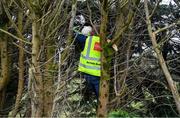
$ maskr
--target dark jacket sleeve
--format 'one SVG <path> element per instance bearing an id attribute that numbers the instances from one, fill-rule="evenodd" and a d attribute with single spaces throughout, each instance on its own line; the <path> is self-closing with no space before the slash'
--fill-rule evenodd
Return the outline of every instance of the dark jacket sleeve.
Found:
<path id="1" fill-rule="evenodd" d="M 85 43 L 87 36 L 84 35 L 79 33 L 75 33 L 75 42 L 78 42 L 76 43 L 82 47 L 82 49 L 84 49 Z"/>

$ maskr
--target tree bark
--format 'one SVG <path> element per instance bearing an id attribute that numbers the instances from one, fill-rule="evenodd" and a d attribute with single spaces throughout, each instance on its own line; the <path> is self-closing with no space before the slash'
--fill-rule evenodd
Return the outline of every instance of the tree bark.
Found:
<path id="1" fill-rule="evenodd" d="M 55 50 L 54 47 L 51 46 L 55 44 L 54 43 L 52 40 L 48 39 L 47 44 L 47 48 L 46 59 L 47 61 L 50 60 L 46 65 L 45 67 L 46 69 L 45 76 L 43 81 L 44 85 L 43 86 L 44 100 L 43 109 L 44 107 L 43 113 L 45 114 L 42 114 L 46 117 L 50 117 L 51 116 L 53 101 L 53 86 L 52 88 L 53 84 L 53 76 L 52 78 L 53 74 L 52 72 L 54 69 L 54 64 L 52 59 L 51 59 L 54 55 L 55 54 Z"/>
<path id="2" fill-rule="evenodd" d="M 8 50 L 7 48 L 8 42 L 5 34 L 4 36 L 0 37 L 1 47 L 0 46 L 1 50 L 0 48 L 1 52 L 1 71 L 0 75 L 1 73 L 0 80 L 0 91 L 1 91 L 5 88 L 8 83 L 9 78 L 8 77 L 8 71 L 9 73 L 8 69 L 9 71 L 8 65 L 9 67 L 8 60 Z"/>
<path id="3" fill-rule="evenodd" d="M 19 46 L 23 48 L 20 48 L 19 49 L 19 74 L 18 85 L 18 89 L 16 99 L 15 106 L 12 112 L 11 117 L 15 117 L 17 113 L 20 106 L 20 103 L 23 91 L 24 85 L 24 69 L 25 71 L 24 62 L 24 49 L 23 51 L 24 44 L 21 40 L 19 43 Z M 21 33 L 23 29 L 23 23 L 22 25 L 23 21 L 23 10 L 22 12 L 19 8 L 18 19 L 18 28 Z M 17 35 L 22 39 L 25 38 L 20 34 Z"/>
<path id="4" fill-rule="evenodd" d="M 100 89 L 99 92 L 99 99 L 98 103 L 100 104 L 98 104 L 97 115 L 99 117 L 107 117 L 108 108 L 107 108 L 109 96 L 109 84 L 110 74 L 110 70 L 109 72 L 110 67 L 109 63 L 110 63 L 107 58 L 108 58 L 107 55 L 107 49 L 104 49 L 108 47 L 103 47 L 103 49 L 101 55 L 101 76 L 99 88 Z M 108 20 L 108 8 L 107 10 L 108 4 L 108 0 L 104 0 L 102 1 L 101 12 L 101 19 L 100 36 L 100 40 L 101 38 L 100 42 L 101 46 L 105 46 L 107 44 L 106 39 L 106 32 Z"/>
<path id="5" fill-rule="evenodd" d="M 151 22 L 149 15 L 148 4 L 148 0 L 145 0 L 144 2 L 146 17 L 146 21 L 147 25 L 150 38 L 154 49 L 157 55 L 157 57 L 159 61 L 159 63 L 164 74 L 169 86 L 171 91 L 176 104 L 177 109 L 179 114 L 180 114 L 180 98 L 177 87 L 176 86 L 172 78 L 167 66 L 162 54 L 162 53 L 159 48 L 159 45 L 158 45 L 156 40 L 156 36 L 152 29 Z"/>
<path id="6" fill-rule="evenodd" d="M 40 17 L 33 12 L 32 15 L 33 20 L 32 25 L 32 63 L 29 69 L 30 69 L 29 72 L 31 78 L 29 78 L 32 83 L 31 84 L 31 102 L 31 117 L 42 117 L 43 115 L 43 89 L 42 74 L 40 68 L 39 56 L 40 50 L 40 37 L 39 32 L 40 26 L 40 22 L 37 22 L 37 21 L 39 18 Z"/>
<path id="7" fill-rule="evenodd" d="M 1 57 L 0 62 L 1 67 L 0 74 L 0 110 L 2 110 L 4 105 L 6 92 L 6 87 L 8 83 L 9 79 L 8 73 L 9 75 L 9 70 L 8 65 L 9 67 L 8 60 L 8 41 L 7 36 L 6 34 L 2 34 L 2 36 L 0 38 L 0 59 Z"/>
<path id="8" fill-rule="evenodd" d="M 6 89 L 6 88 L 5 88 L 1 91 L 0 92 L 0 111 L 4 109 L 3 108 L 5 103 Z M 1 117 L 1 112 L 0 115 Z"/>

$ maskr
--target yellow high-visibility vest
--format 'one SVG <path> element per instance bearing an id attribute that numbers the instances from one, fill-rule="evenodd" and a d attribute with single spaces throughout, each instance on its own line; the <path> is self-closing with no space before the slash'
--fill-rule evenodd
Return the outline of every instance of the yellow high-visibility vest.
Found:
<path id="1" fill-rule="evenodd" d="M 101 55 L 101 50 L 102 50 L 100 46 L 100 37 L 96 36 L 88 36 L 86 40 L 84 49 L 81 53 L 80 59 L 79 66 L 78 70 L 81 72 L 92 75 L 96 76 L 100 76 L 101 74 L 101 59 L 100 61 Z"/>

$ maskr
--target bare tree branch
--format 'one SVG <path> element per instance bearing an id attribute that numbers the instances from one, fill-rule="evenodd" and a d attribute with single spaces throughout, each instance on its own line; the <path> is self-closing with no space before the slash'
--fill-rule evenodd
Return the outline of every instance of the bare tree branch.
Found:
<path id="1" fill-rule="evenodd" d="M 159 29 L 153 32 L 156 34 L 157 34 L 163 31 L 175 26 L 175 25 L 180 24 L 180 19 L 177 23 L 173 23 L 165 27 Z"/>
<path id="2" fill-rule="evenodd" d="M 16 36 L 7 31 L 4 30 L 0 28 L 0 31 L 5 33 L 18 40 L 23 42 L 27 44 L 30 44 L 31 46 L 32 43 L 24 40 L 20 38 L 19 38 Z"/>
<path id="3" fill-rule="evenodd" d="M 157 49 L 158 45 L 156 39 L 156 35 L 153 31 L 152 29 L 151 22 L 149 15 L 148 2 L 148 0 L 146 0 L 144 1 L 144 5 L 146 16 L 146 21 L 148 28 L 149 35 L 151 39 L 152 43 L 158 58 L 159 62 L 160 65 L 163 72 L 165 76 L 169 86 L 173 95 L 173 97 L 175 101 L 177 109 L 180 115 L 180 97 L 176 86 L 169 71 L 164 59 L 162 53 L 158 47 Z"/>

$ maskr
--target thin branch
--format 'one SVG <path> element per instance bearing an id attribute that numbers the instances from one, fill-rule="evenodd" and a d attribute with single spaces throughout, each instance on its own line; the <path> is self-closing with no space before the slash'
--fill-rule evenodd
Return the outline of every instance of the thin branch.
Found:
<path id="1" fill-rule="evenodd" d="M 89 3 L 87 1 L 87 6 L 89 13 L 89 18 L 91 25 L 92 25 L 94 30 L 95 30 L 96 34 L 99 35 L 98 31 L 97 30 L 92 21 L 92 12 L 90 8 Z"/>
<path id="2" fill-rule="evenodd" d="M 16 36 L 7 31 L 4 30 L 0 28 L 0 31 L 5 33 L 16 39 L 25 43 L 28 44 L 32 45 L 32 43 L 24 40 L 20 38 L 19 38 Z"/>
<path id="3" fill-rule="evenodd" d="M 20 5 L 14 0 L 12 0 L 16 5 L 17 6 L 19 10 L 23 11 L 22 7 L 21 9 L 21 5 Z"/>
<path id="4" fill-rule="evenodd" d="M 159 4 L 161 1 L 162 0 L 158 0 L 158 1 L 155 6 L 155 7 L 152 12 L 149 16 L 151 18 L 154 14 L 156 10 L 159 5 Z"/>
<path id="5" fill-rule="evenodd" d="M 158 34 L 158 33 L 168 29 L 178 24 L 180 24 L 180 19 L 177 23 L 173 23 L 167 26 L 157 30 L 153 33 L 157 34 Z"/>
<path id="6" fill-rule="evenodd" d="M 19 48 L 23 49 L 23 50 L 29 54 L 33 54 L 19 45 L 13 42 L 12 44 L 13 44 Z"/>
<path id="7" fill-rule="evenodd" d="M 53 14 L 54 16 L 51 16 L 49 21 L 46 23 L 51 24 L 49 26 L 52 26 L 53 23 L 54 23 L 59 15 L 59 13 L 61 13 L 64 4 L 65 2 L 65 0 L 59 1 L 57 6 L 53 12 L 51 14 Z M 47 32 L 48 35 L 50 34 L 50 27 Z M 51 18 L 53 18 L 51 19 Z M 54 13 L 53 12 L 54 12 Z"/>
<path id="8" fill-rule="evenodd" d="M 38 22 L 45 18 L 47 16 L 52 12 L 50 11 L 49 11 L 39 19 L 36 21 Z"/>
<path id="9" fill-rule="evenodd" d="M 156 39 L 156 35 L 152 30 L 151 21 L 149 16 L 148 1 L 149 0 L 145 0 L 144 3 L 145 12 L 146 16 L 146 21 L 148 29 L 150 39 L 151 39 L 152 44 L 155 49 L 155 51 L 157 55 L 157 57 L 159 61 L 159 63 L 166 79 L 167 81 L 173 96 L 174 100 L 175 101 L 177 110 L 180 115 L 180 99 L 178 91 L 176 85 L 173 80 L 168 68 L 163 57 L 161 50 L 159 48 L 155 48 L 159 46 L 158 45 Z"/>
<path id="10" fill-rule="evenodd" d="M 129 0 L 125 0 L 121 1 L 121 6 L 120 7 L 122 8 L 126 6 L 128 4 Z"/>
<path id="11" fill-rule="evenodd" d="M 53 28 L 55 29 L 51 31 L 53 32 L 50 32 L 48 36 L 45 37 L 45 40 L 49 38 L 51 37 L 49 36 L 51 36 L 62 26 L 66 23 L 70 15 L 68 16 L 67 16 L 66 20 L 63 20 L 65 21 L 61 23 L 61 22 L 58 24 L 56 28 Z"/>
<path id="12" fill-rule="evenodd" d="M 23 36 L 21 32 L 18 28 L 14 21 L 13 21 L 8 9 L 7 10 L 7 6 L 6 8 L 4 4 L 3 7 L 8 18 L 17 32 L 20 37 L 23 38 Z"/>

